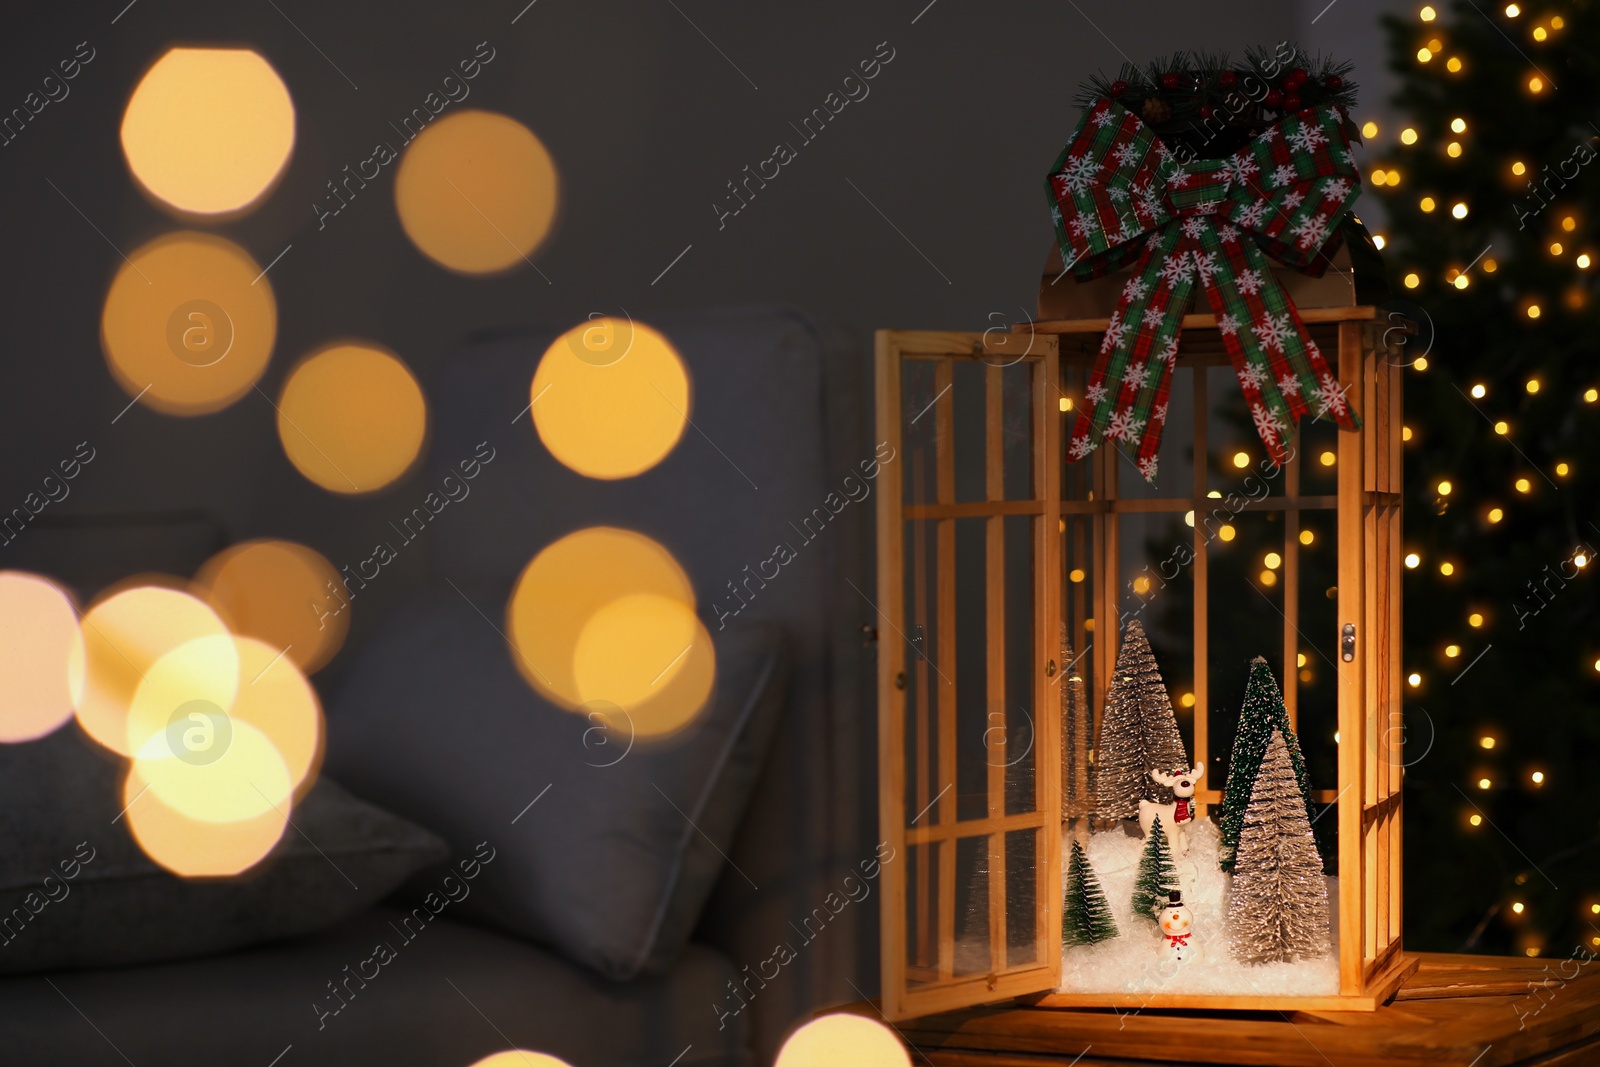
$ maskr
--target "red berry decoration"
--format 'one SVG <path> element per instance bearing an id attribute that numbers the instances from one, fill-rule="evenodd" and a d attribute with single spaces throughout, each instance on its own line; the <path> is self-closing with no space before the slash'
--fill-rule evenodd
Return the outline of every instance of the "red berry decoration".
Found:
<path id="1" fill-rule="evenodd" d="M 1215 108 L 1209 104 L 1202 104 L 1198 109 L 1199 116 L 1204 119 L 1210 119 L 1215 113 Z"/>
<path id="2" fill-rule="evenodd" d="M 1285 87 L 1291 89 L 1297 89 L 1303 86 L 1309 80 L 1309 76 L 1306 70 L 1302 68 L 1297 67 L 1291 69 L 1288 73 L 1285 79 Z"/>
<path id="3" fill-rule="evenodd" d="M 1299 112 L 1302 108 L 1302 102 L 1300 97 L 1294 93 L 1289 93 L 1283 97 L 1283 107 L 1286 112 Z"/>
<path id="4" fill-rule="evenodd" d="M 1343 85 L 1343 79 L 1337 75 L 1330 75 L 1325 79 L 1324 84 L 1326 88 L 1332 91 L 1339 90 Z"/>
<path id="5" fill-rule="evenodd" d="M 1125 95 L 1129 91 L 1129 86 L 1127 82 L 1123 80 L 1117 80 L 1112 83 L 1110 87 L 1111 93 L 1114 97 L 1120 97 Z"/>
<path id="6" fill-rule="evenodd" d="M 1280 90 L 1275 88 L 1268 91 L 1264 96 L 1263 101 L 1267 107 L 1275 110 L 1279 108 L 1283 105 L 1285 98 L 1285 94 Z"/>
<path id="7" fill-rule="evenodd" d="M 1167 72 L 1160 75 L 1160 82 L 1163 88 L 1170 90 L 1175 90 L 1181 87 L 1182 81 L 1182 75 L 1177 72 Z"/>
<path id="8" fill-rule="evenodd" d="M 1238 80 L 1238 76 L 1236 72 L 1231 70 L 1225 70 L 1219 76 L 1219 84 L 1224 88 L 1231 89 L 1237 86 Z"/>

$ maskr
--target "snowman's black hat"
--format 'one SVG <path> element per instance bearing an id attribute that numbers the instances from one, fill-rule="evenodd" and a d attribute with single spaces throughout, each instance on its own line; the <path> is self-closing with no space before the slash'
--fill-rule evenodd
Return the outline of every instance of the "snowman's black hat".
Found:
<path id="1" fill-rule="evenodd" d="M 1174 889 L 1168 895 L 1165 907 L 1176 907 L 1183 906 L 1181 890 Z"/>

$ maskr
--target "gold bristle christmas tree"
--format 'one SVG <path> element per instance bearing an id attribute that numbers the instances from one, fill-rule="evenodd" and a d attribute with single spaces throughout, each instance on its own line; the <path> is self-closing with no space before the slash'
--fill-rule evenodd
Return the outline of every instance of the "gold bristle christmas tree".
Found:
<path id="1" fill-rule="evenodd" d="M 1306 813 L 1306 807 L 1283 734 L 1274 729 L 1246 810 L 1235 861 L 1228 916 L 1228 933 L 1233 956 L 1244 962 L 1256 964 L 1315 958 L 1327 955 L 1330 946 L 1328 893 L 1321 862 Z"/>
<path id="2" fill-rule="evenodd" d="M 1159 785 L 1149 777 L 1152 770 L 1168 772 L 1189 766 L 1187 753 L 1179 732 L 1170 698 L 1141 624 L 1135 619 L 1126 627 L 1101 722 L 1095 753 L 1095 815 L 1108 819 L 1136 818 L 1140 798 L 1166 804 L 1172 800 L 1171 789 Z"/>

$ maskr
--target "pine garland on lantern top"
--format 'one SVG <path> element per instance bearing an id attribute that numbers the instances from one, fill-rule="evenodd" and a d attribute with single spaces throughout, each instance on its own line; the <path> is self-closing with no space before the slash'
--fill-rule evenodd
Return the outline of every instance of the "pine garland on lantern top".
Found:
<path id="1" fill-rule="evenodd" d="M 1080 842 L 1072 840 L 1063 901 L 1063 943 L 1067 945 L 1091 945 L 1120 935 L 1105 894 Z"/>
<path id="2" fill-rule="evenodd" d="M 1175 891 L 1181 891 L 1181 885 L 1159 815 L 1153 822 L 1142 853 L 1132 895 L 1132 908 L 1135 913 L 1155 921 L 1157 912 Z"/>
<path id="3" fill-rule="evenodd" d="M 1063 625 L 1061 646 L 1062 668 L 1067 674 L 1061 685 L 1061 772 L 1062 814 L 1064 818 L 1073 819 L 1087 815 L 1093 810 L 1088 757 L 1093 740 L 1084 680 L 1071 665 L 1074 661 L 1071 645 L 1066 641 L 1066 629 Z"/>
<path id="4" fill-rule="evenodd" d="M 1222 841 L 1219 858 L 1223 870 L 1232 871 L 1246 811 L 1257 776 L 1274 733 L 1282 734 L 1308 819 L 1311 818 L 1311 790 L 1304 758 L 1275 677 L 1266 659 L 1258 656 L 1251 662 L 1249 676 L 1232 747 L 1224 789 L 1220 822 Z M 1316 848 L 1326 864 L 1327 850 L 1319 839 Z"/>
<path id="5" fill-rule="evenodd" d="M 1149 777 L 1152 770 L 1168 771 L 1189 767 L 1187 752 L 1179 732 L 1170 697 L 1140 622 L 1133 620 L 1126 627 L 1103 713 L 1095 753 L 1096 816 L 1108 819 L 1136 818 L 1140 798 L 1163 804 L 1172 802 L 1171 788 L 1160 786 Z"/>
<path id="6" fill-rule="evenodd" d="M 1327 886 L 1284 735 L 1275 728 L 1247 807 L 1232 879 L 1228 917 L 1229 940 L 1234 958 L 1254 964 L 1324 957 L 1330 950 L 1329 908 Z"/>
<path id="7" fill-rule="evenodd" d="M 1226 53 L 1182 52 L 1152 61 L 1143 68 L 1126 62 L 1112 79 L 1097 74 L 1082 85 L 1076 103 L 1086 109 L 1102 98 L 1114 99 L 1140 116 L 1168 146 L 1193 158 L 1222 157 L 1232 153 L 1280 117 L 1307 108 L 1333 104 L 1348 114 L 1356 104 L 1357 86 L 1351 79 L 1353 64 L 1320 56 L 1309 56 L 1287 41 L 1273 49 L 1249 48 L 1242 62 L 1231 59 Z M 1360 134 L 1354 123 L 1347 123 L 1347 137 L 1359 144 Z"/>

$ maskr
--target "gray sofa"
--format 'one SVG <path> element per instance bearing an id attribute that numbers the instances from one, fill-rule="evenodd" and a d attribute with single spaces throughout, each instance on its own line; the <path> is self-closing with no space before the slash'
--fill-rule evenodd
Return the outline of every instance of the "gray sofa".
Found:
<path id="1" fill-rule="evenodd" d="M 802 317 L 778 309 L 748 309 L 653 317 L 682 353 L 693 379 L 693 426 L 659 468 L 623 482 L 589 482 L 558 465 L 541 446 L 521 409 L 534 365 L 558 330 L 480 338 L 434 367 L 428 392 L 435 420 L 427 467 L 406 484 L 424 487 L 486 437 L 499 452 L 492 472 L 477 481 L 471 499 L 430 529 L 428 586 L 414 590 L 406 610 L 423 611 L 452 589 L 497 613 L 511 581 L 537 549 L 578 526 L 609 524 L 640 529 L 671 549 L 692 578 L 708 628 L 758 626 L 781 630 L 789 651 L 789 682 L 772 741 L 722 872 L 688 944 L 663 975 L 613 982 L 540 945 L 480 922 L 442 916 L 431 933 L 320 1028 L 310 1002 L 396 918 L 392 902 L 315 936 L 208 957 L 132 967 L 0 979 L 0 1062 L 31 1065 L 216 1064 L 462 1067 L 511 1045 L 551 1052 L 578 1067 L 723 1067 L 769 1063 L 786 1030 L 811 1009 L 873 991 L 877 897 L 850 905 L 811 938 L 797 933 L 853 868 L 873 855 L 874 771 L 869 652 L 861 636 L 874 611 L 865 599 L 871 501 L 850 501 L 774 580 L 734 615 L 718 616 L 726 588 L 829 497 L 860 460 L 872 457 L 861 401 L 870 388 L 864 353 L 822 335 Z M 363 753 L 339 724 L 361 672 L 349 671 L 323 695 L 330 725 L 327 773 L 359 795 Z M 783 941 L 799 949 L 776 977 L 752 984 L 749 978 Z M 356 643 L 341 654 L 341 664 L 382 652 Z M 388 640 L 381 628 L 365 635 L 368 646 Z M 734 985 L 748 991 L 729 1012 Z"/>

